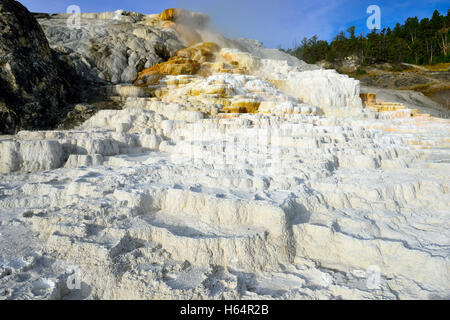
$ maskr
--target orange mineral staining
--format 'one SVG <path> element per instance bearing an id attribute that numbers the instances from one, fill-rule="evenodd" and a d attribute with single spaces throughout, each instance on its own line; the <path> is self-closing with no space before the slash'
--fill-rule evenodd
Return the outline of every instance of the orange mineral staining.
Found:
<path id="1" fill-rule="evenodd" d="M 174 8 L 170 8 L 163 11 L 160 15 L 160 19 L 164 21 L 176 21 L 177 19 L 182 18 L 188 16 L 189 12 L 185 10 L 181 9 Z"/>
<path id="2" fill-rule="evenodd" d="M 157 84 L 163 77 L 170 75 L 174 76 L 179 75 L 197 75 L 203 77 L 207 77 L 216 73 L 228 73 L 245 74 L 246 70 L 222 61 L 223 58 L 219 55 L 220 48 L 218 45 L 212 42 L 202 42 L 186 48 L 184 48 L 176 52 L 174 56 L 167 61 L 146 69 L 139 73 L 138 77 L 134 84 L 138 86 L 147 86 Z"/>
<path id="3" fill-rule="evenodd" d="M 187 58 L 175 56 L 171 58 L 166 62 L 158 64 L 150 68 L 146 69 L 139 73 L 138 77 L 134 84 L 138 86 L 146 86 L 157 83 L 161 79 L 165 76 L 170 75 L 193 75 L 197 73 L 200 69 L 200 65 L 197 61 Z"/>

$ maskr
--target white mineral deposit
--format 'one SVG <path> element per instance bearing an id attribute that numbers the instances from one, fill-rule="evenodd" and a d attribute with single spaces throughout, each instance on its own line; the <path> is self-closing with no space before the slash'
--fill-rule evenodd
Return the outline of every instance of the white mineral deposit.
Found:
<path id="1" fill-rule="evenodd" d="M 80 68 L 109 82 L 101 88 L 109 98 L 120 102 L 121 109 L 97 111 L 83 123 L 68 130 L 22 130 L 16 134 L 0 136 L 0 299 L 441 299 L 450 298 L 450 120 L 426 115 L 427 97 L 404 106 L 398 99 L 389 104 L 379 99 L 373 107 L 362 102 L 359 80 L 308 64 L 278 50 L 264 48 L 259 42 L 242 39 L 232 40 L 200 29 L 198 43 L 216 42 L 220 48 L 208 56 L 189 56 L 189 60 L 200 71 L 181 74 L 161 58 L 159 50 L 180 58 L 179 50 L 193 45 L 162 15 L 119 13 L 83 14 L 82 31 L 74 32 L 65 27 L 67 14 L 38 18 L 52 48 L 65 47 Z"/>

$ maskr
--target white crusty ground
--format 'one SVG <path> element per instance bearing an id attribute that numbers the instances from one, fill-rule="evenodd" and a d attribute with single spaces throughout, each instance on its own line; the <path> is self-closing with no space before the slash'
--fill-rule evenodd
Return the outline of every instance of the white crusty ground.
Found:
<path id="1" fill-rule="evenodd" d="M 111 91 L 132 93 L 121 111 L 102 110 L 77 129 L 66 131 L 26 132 L 0 139 L 0 299 L 423 299 L 450 298 L 449 238 L 450 126 L 448 120 L 421 117 L 409 118 L 380 117 L 357 106 L 336 106 L 333 116 L 321 116 L 310 107 L 302 113 L 302 102 L 275 89 L 266 82 L 250 76 L 217 75 L 210 79 L 195 79 L 186 86 L 207 86 L 219 78 L 241 96 L 250 95 L 263 101 L 273 100 L 264 114 L 220 115 L 209 116 L 204 110 L 211 110 L 207 97 L 184 104 L 140 97 L 138 90 L 119 87 Z M 186 87 L 176 87 L 168 96 L 188 98 Z M 76 275 L 80 280 L 80 288 L 72 291 L 66 283 Z M 357 100 L 349 94 L 345 99 Z"/>

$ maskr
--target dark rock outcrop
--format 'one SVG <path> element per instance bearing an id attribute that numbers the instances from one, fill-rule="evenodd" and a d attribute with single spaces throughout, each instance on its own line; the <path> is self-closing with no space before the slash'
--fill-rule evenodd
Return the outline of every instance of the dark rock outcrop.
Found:
<path id="1" fill-rule="evenodd" d="M 54 126 L 64 109 L 68 86 L 60 76 L 62 72 L 70 76 L 69 70 L 61 70 L 59 66 L 63 64 L 59 60 L 56 53 L 52 51 L 41 27 L 31 13 L 17 1 L 9 0 L 0 0 L 0 133 L 14 133 L 21 129 L 50 129 Z"/>

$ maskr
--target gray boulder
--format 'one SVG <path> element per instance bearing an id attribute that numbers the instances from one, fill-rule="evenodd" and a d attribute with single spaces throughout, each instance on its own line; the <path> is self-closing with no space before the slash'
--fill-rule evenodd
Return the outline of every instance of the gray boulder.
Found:
<path id="1" fill-rule="evenodd" d="M 131 83 L 136 80 L 138 73 L 144 69 L 167 60 L 178 50 L 185 46 L 178 40 L 175 30 L 163 29 L 151 26 L 145 24 L 145 15 L 123 11 L 97 14 L 81 13 L 81 25 L 79 29 L 69 28 L 67 23 L 70 16 L 66 14 L 35 14 L 44 31 L 52 48 L 59 52 L 68 53 L 82 76 L 86 77 L 88 72 L 90 77 L 95 79 L 115 83 Z"/>

